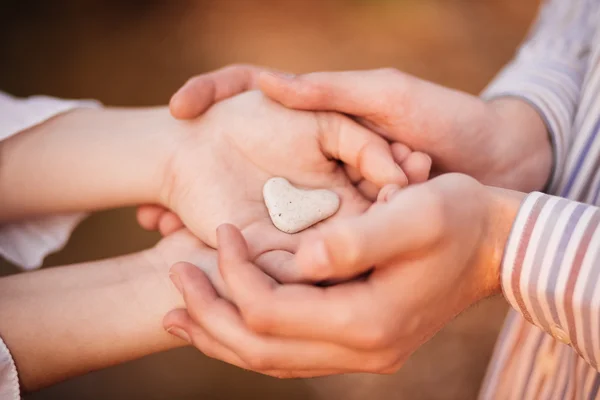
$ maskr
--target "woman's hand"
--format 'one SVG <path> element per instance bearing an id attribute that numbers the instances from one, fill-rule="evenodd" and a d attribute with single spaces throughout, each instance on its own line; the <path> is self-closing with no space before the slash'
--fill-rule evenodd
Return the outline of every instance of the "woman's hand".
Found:
<path id="1" fill-rule="evenodd" d="M 161 197 L 161 203 L 179 215 L 187 227 L 206 244 L 216 248 L 216 228 L 223 223 L 231 223 L 239 227 L 248 241 L 252 259 L 259 257 L 258 263 L 278 269 L 287 262 L 306 232 L 295 235 L 284 234 L 273 226 L 262 198 L 262 187 L 267 180 L 275 176 L 282 176 L 296 185 L 311 188 L 328 188 L 337 192 L 341 200 L 340 210 L 332 219 L 363 213 L 371 204 L 353 184 L 363 179 L 373 185 L 375 190 L 389 183 L 406 186 L 408 180 L 403 170 L 396 163 L 389 145 L 385 140 L 346 117 L 336 113 L 321 112 L 317 113 L 290 110 L 270 100 L 256 90 L 223 101 L 215 105 L 199 119 L 178 123 L 181 128 L 171 133 L 176 149 L 171 156 Z M 412 153 L 411 158 L 421 157 L 420 174 L 426 179 L 430 165 L 427 156 Z M 350 172 L 341 165 L 340 161 L 346 165 Z"/>

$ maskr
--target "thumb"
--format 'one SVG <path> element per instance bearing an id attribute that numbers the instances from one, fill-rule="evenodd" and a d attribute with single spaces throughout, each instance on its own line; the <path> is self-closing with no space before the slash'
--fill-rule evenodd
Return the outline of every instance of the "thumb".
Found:
<path id="1" fill-rule="evenodd" d="M 262 72 L 258 78 L 258 86 L 267 96 L 289 108 L 303 110 L 328 111 L 335 111 L 359 117 L 367 117 L 372 118 L 378 115 L 385 115 L 388 110 L 398 107 L 394 98 L 402 93 L 401 82 L 403 74 L 395 70 L 386 69 L 382 70 L 331 72 L 312 73 L 303 75 L 293 75 L 274 72 Z"/>
<path id="2" fill-rule="evenodd" d="M 376 203 L 365 213 L 361 215 L 323 224 L 321 228 L 302 241 L 296 254 L 297 267 L 304 278 L 311 281 L 336 280 L 353 278 L 375 267 L 380 267 L 385 263 L 403 256 L 416 253 L 439 239 L 442 223 L 437 212 L 435 199 L 418 185 L 397 191 L 387 203 Z"/>
<path id="3" fill-rule="evenodd" d="M 395 161 L 390 145 L 386 140 L 347 117 L 337 113 L 318 113 L 320 134 L 319 139 L 319 144 L 325 155 L 339 160 L 355 169 L 368 181 L 380 187 L 389 184 L 396 184 L 402 186 L 408 185 L 408 179 L 404 171 Z"/>
<path id="4" fill-rule="evenodd" d="M 258 76 L 261 71 L 267 71 L 264 69 L 249 65 L 231 65 L 212 72 L 196 76 L 188 80 L 172 97 L 169 104 L 171 113 L 175 118 L 182 119 L 193 119 L 200 115 L 215 103 L 249 90 L 255 89 Z"/>

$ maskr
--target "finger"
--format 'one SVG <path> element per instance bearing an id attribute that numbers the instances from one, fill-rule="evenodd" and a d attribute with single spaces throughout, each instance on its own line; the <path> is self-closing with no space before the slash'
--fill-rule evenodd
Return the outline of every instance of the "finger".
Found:
<path id="1" fill-rule="evenodd" d="M 387 185 L 378 193 L 377 202 L 380 203 L 386 203 L 390 201 L 394 196 L 398 194 L 401 189 L 398 185 Z"/>
<path id="2" fill-rule="evenodd" d="M 167 236 L 177 231 L 184 227 L 183 223 L 179 217 L 175 214 L 171 212 L 165 212 L 160 216 L 158 224 L 158 230 L 163 236 Z"/>
<path id="3" fill-rule="evenodd" d="M 402 143 L 398 142 L 394 142 L 390 145 L 392 153 L 392 154 L 396 163 L 400 165 L 401 163 L 405 161 L 412 152 L 412 151 L 409 147 Z"/>
<path id="4" fill-rule="evenodd" d="M 243 235 L 247 243 L 250 255 L 250 259 L 254 259 L 262 253 L 272 250 L 282 250 L 290 252 L 294 252 L 297 250 L 298 240 L 296 236 L 277 230 L 268 216 L 259 221 L 243 229 Z"/>
<path id="5" fill-rule="evenodd" d="M 262 71 L 267 71 L 265 69 L 249 65 L 232 65 L 209 73 L 196 76 L 187 81 L 173 96 L 170 101 L 170 111 L 175 118 L 182 119 L 189 119 L 194 118 L 200 115 L 213 104 L 242 92 L 256 88 L 258 75 Z"/>
<path id="6" fill-rule="evenodd" d="M 376 185 L 371 182 L 364 180 L 357 185 L 357 188 L 362 195 L 366 198 L 372 202 L 376 201 L 378 194 L 380 190 Z"/>
<path id="7" fill-rule="evenodd" d="M 404 92 L 402 74 L 390 70 L 370 71 L 322 72 L 296 76 L 270 72 L 260 73 L 258 80 L 259 88 L 268 96 L 289 108 L 305 110 L 335 111 L 362 117 L 371 117 L 375 115 L 386 114 L 388 110 L 399 106 L 399 102 L 394 100 Z"/>
<path id="8" fill-rule="evenodd" d="M 432 165 L 431 157 L 424 153 L 420 152 L 414 152 L 407 146 L 398 142 L 391 143 L 391 149 L 394 159 L 401 167 L 407 176 L 410 184 L 425 182 L 429 177 Z"/>
<path id="9" fill-rule="evenodd" d="M 418 152 L 413 152 L 402 162 L 400 164 L 407 176 L 410 184 L 415 184 L 425 182 L 429 177 L 431 171 L 432 163 L 431 157 L 424 153 Z"/>
<path id="10" fill-rule="evenodd" d="M 362 176 L 359 170 L 349 165 L 345 164 L 344 169 L 349 179 L 353 184 L 357 184 L 362 180 Z"/>
<path id="11" fill-rule="evenodd" d="M 163 325 L 167 332 L 181 339 L 187 343 L 195 347 L 204 354 L 211 358 L 220 360 L 244 369 L 251 370 L 250 366 L 235 353 L 230 349 L 214 338 L 204 329 L 193 320 L 185 309 L 177 309 L 169 312 L 163 319 Z M 259 371 L 255 371 L 271 376 L 279 378 L 302 378 L 324 376 L 345 372 L 348 370 L 315 368 L 310 370 L 282 369 Z"/>
<path id="12" fill-rule="evenodd" d="M 192 345 L 210 358 L 217 359 L 242 368 L 248 368 L 243 360 L 236 354 L 211 336 L 199 325 L 194 322 L 185 309 L 177 309 L 169 312 L 163 319 L 163 325 L 166 331 Z"/>
<path id="13" fill-rule="evenodd" d="M 325 224 L 313 234 L 303 240 L 296 254 L 296 261 L 302 274 L 315 281 L 350 278 L 366 271 L 373 266 L 380 265 L 403 254 L 410 254 L 418 251 L 437 240 L 443 224 L 443 218 L 440 201 L 434 193 L 420 185 L 406 188 L 397 193 L 389 203 L 373 205 L 365 214 Z"/>
<path id="14" fill-rule="evenodd" d="M 153 231 L 158 230 L 158 225 L 161 217 L 167 210 L 161 206 L 151 205 L 144 205 L 137 208 L 136 215 L 137 220 L 141 227 L 146 230 Z"/>
<path id="15" fill-rule="evenodd" d="M 244 369 L 251 370 L 250 366 L 235 353 L 231 350 L 216 340 L 190 317 L 186 310 L 182 309 L 177 309 L 168 313 L 163 320 L 163 324 L 167 332 L 179 338 L 192 345 L 197 349 L 208 357 L 219 360 Z M 279 378 L 300 378 L 332 375 L 341 372 L 336 369 L 322 370 L 324 369 L 316 369 L 314 370 L 277 370 L 255 371 L 271 376 Z"/>
<path id="16" fill-rule="evenodd" d="M 209 268 L 205 269 L 188 262 L 178 262 L 171 267 L 169 273 L 171 279 L 179 292 L 182 293 L 182 281 L 188 282 L 191 287 L 198 291 L 204 291 L 209 295 L 214 292 L 214 296 L 219 296 L 229 300 L 227 289 L 218 268 Z"/>
<path id="17" fill-rule="evenodd" d="M 277 250 L 273 250 L 262 254 L 254 260 L 254 263 L 269 276 L 273 278 L 280 283 L 296 283 L 305 282 L 304 278 L 301 274 L 294 261 L 294 255 L 287 251 Z"/>
<path id="18" fill-rule="evenodd" d="M 255 280 L 260 283 L 263 289 L 267 289 L 272 287 L 277 283 L 272 279 L 257 269 L 250 261 L 248 248 L 245 240 L 241 233 L 235 226 L 228 224 L 224 224 L 217 228 L 218 257 L 219 269 L 227 286 L 229 281 L 224 274 L 236 273 L 232 271 L 238 270 L 243 272 L 248 271 L 255 271 Z M 237 305 L 237 299 L 233 298 L 234 301 Z"/>
<path id="19" fill-rule="evenodd" d="M 321 113 L 316 116 L 319 122 L 320 138 L 320 144 L 325 154 L 356 168 L 365 179 L 380 187 L 393 183 L 403 186 L 407 185 L 408 181 L 406 175 L 394 160 L 388 142 L 381 137 L 365 128 L 349 118 L 340 114 L 330 113 Z"/>
<path id="20" fill-rule="evenodd" d="M 219 268 L 233 302 L 237 305 L 245 324 L 256 332 L 299 339 L 316 340 L 337 343 L 358 348 L 370 346 L 373 341 L 371 337 L 377 335 L 370 328 L 380 326 L 375 319 L 380 313 L 374 310 L 375 304 L 383 310 L 387 309 L 383 300 L 376 302 L 368 281 L 356 281 L 336 286 L 324 288 L 309 285 L 291 284 L 279 285 L 248 261 L 241 234 L 233 226 L 221 226 L 218 231 L 219 251 Z M 241 337 L 230 337 L 227 346 L 233 349 L 235 342 Z"/>
<path id="21" fill-rule="evenodd" d="M 240 357 L 249 369 L 261 372 L 273 370 L 312 370 L 316 369 L 325 370 L 334 369 L 340 372 L 349 371 L 366 371 L 366 368 L 376 368 L 369 361 L 372 354 L 347 348 L 333 343 L 282 338 L 274 336 L 262 336 L 250 330 L 236 309 L 233 305 L 219 298 L 210 304 L 194 303 L 198 305 L 202 304 L 202 309 L 195 313 L 188 305 L 188 311 L 193 320 L 199 324 L 206 332 Z M 185 294 L 186 304 L 193 304 L 187 299 L 193 299 L 194 295 Z M 184 283 L 184 293 L 188 290 Z"/>

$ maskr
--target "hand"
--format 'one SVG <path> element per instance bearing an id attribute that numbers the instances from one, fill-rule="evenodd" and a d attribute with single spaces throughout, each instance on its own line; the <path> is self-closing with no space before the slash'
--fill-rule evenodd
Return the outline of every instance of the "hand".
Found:
<path id="1" fill-rule="evenodd" d="M 390 373 L 396 371 L 415 350 L 458 314 L 479 300 L 499 291 L 499 265 L 506 240 L 521 199 L 520 194 L 503 190 L 486 188 L 471 178 L 462 175 L 448 174 L 425 183 L 389 193 L 387 202 L 373 205 L 367 213 L 325 224 L 304 240 L 296 256 L 299 270 L 306 279 L 314 281 L 355 276 L 375 266 L 373 272 L 366 278 L 323 288 L 299 284 L 280 284 L 250 263 L 247 248 L 238 230 L 230 225 L 219 228 L 219 266 L 228 294 L 235 305 L 219 297 L 204 275 L 192 265 L 184 263 L 175 266 L 170 270 L 179 277 L 187 310 L 174 310 L 164 318 L 165 328 L 177 327 L 185 339 L 208 355 L 244 368 L 279 377 L 301 377 L 353 372 Z"/>
<path id="2" fill-rule="evenodd" d="M 401 142 L 413 150 L 428 153 L 433 159 L 434 172 L 463 172 L 486 184 L 528 192 L 542 189 L 549 178 L 551 167 L 551 147 L 546 126 L 536 111 L 525 102 L 515 99 L 504 98 L 487 103 L 476 97 L 422 80 L 392 69 L 370 71 L 338 72 L 326 72 L 295 76 L 287 74 L 261 72 L 258 82 L 260 88 L 265 94 L 289 108 L 305 110 L 324 110 L 344 113 L 357 117 L 359 122 L 390 140 Z"/>
<path id="3" fill-rule="evenodd" d="M 175 232 L 173 232 L 161 239 L 154 247 L 147 251 L 147 253 L 151 260 L 148 264 L 156 267 L 158 275 L 163 276 L 165 275 L 164 265 L 171 266 L 179 262 L 185 262 L 202 272 L 210 281 L 221 297 L 228 298 L 227 290 L 220 274 L 217 261 L 217 251 L 204 244 L 187 229 L 180 229 Z M 171 281 L 181 292 L 181 285 L 176 274 L 170 274 Z"/>
<path id="4" fill-rule="evenodd" d="M 254 90 L 258 88 L 257 84 L 260 73 L 271 71 L 268 69 L 250 65 L 238 64 L 228 66 L 208 73 L 195 76 L 189 79 L 172 97 L 169 104 L 171 113 L 176 119 L 192 119 L 196 118 L 205 112 L 211 106 L 221 101 L 247 91 Z"/>
<path id="5" fill-rule="evenodd" d="M 300 186 L 316 188 L 329 188 L 337 192 L 341 200 L 341 207 L 333 219 L 362 213 L 371 203 L 360 195 L 338 160 L 345 162 L 352 170 L 352 179 L 364 179 L 379 187 L 391 182 L 405 186 L 408 178 L 394 160 L 388 142 L 348 118 L 336 113 L 315 113 L 290 110 L 264 97 L 260 92 L 254 91 L 239 95 L 215 105 L 198 120 L 180 123 L 182 129 L 173 133 L 177 148 L 169 164 L 164 192 L 160 202 L 180 216 L 187 227 L 204 242 L 212 247 L 216 246 L 215 228 L 224 223 L 232 223 L 239 227 L 248 239 L 252 258 L 259 257 L 258 263 L 266 267 L 280 268 L 295 250 L 300 239 L 309 230 L 296 235 L 285 234 L 274 228 L 262 199 L 262 186 L 272 176 L 281 176 Z M 427 177 L 429 164 L 425 164 L 423 175 Z"/>
<path id="6" fill-rule="evenodd" d="M 262 72 L 269 72 L 269 69 L 246 65 L 233 65 L 205 74 L 196 76 L 187 81 L 173 96 L 170 102 L 170 109 L 173 116 L 179 119 L 192 119 L 200 116 L 212 105 L 246 91 L 256 89 L 258 85 L 258 79 Z M 431 161 L 430 157 L 422 153 L 417 152 L 413 153 L 406 145 L 396 142 L 391 145 L 394 158 L 399 165 L 401 165 L 411 184 L 425 181 L 428 177 Z M 149 205 L 138 208 L 138 221 L 143 228 L 150 230 L 159 230 L 164 236 L 184 226 L 178 216 L 162 207 Z M 362 194 L 371 199 L 376 198 L 379 188 L 368 181 L 362 180 L 357 171 L 350 168 L 349 172 Z"/>
<path id="7" fill-rule="evenodd" d="M 189 79 L 171 98 L 169 105 L 170 111 L 173 117 L 184 120 L 197 118 L 213 105 L 221 101 L 247 91 L 257 89 L 257 82 L 260 72 L 269 70 L 263 68 L 241 64 L 239 65 L 231 65 L 208 73 L 195 76 Z M 183 227 L 183 223 L 177 215 L 163 207 L 156 205 L 144 205 L 137 208 L 137 222 L 145 229 L 153 231 L 158 230 L 163 236 L 167 236 Z"/>

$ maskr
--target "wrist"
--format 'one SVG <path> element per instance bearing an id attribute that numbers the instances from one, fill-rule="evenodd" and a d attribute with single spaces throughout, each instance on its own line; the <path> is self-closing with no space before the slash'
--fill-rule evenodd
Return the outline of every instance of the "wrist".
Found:
<path id="1" fill-rule="evenodd" d="M 541 190 L 546 186 L 550 177 L 552 165 L 552 148 L 547 128 L 539 113 L 525 101 L 515 98 L 506 97 L 493 100 L 486 104 L 488 111 L 485 121 L 485 130 L 489 132 L 492 167 L 481 181 L 485 184 L 525 192 Z"/>
<path id="2" fill-rule="evenodd" d="M 480 272 L 482 291 L 488 295 L 493 295 L 501 292 L 501 281 L 500 277 L 505 248 L 511 232 L 514 221 L 517 215 L 522 201 L 525 196 L 524 193 L 493 187 L 484 187 L 487 205 L 486 210 L 487 215 L 481 248 L 483 256 L 479 258 L 478 268 Z"/>

